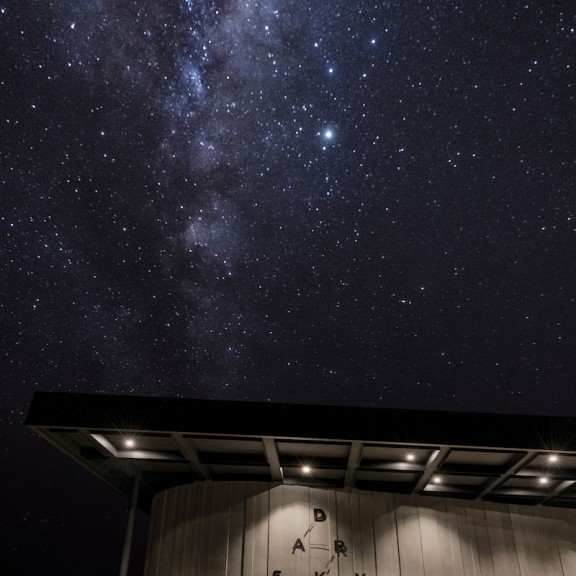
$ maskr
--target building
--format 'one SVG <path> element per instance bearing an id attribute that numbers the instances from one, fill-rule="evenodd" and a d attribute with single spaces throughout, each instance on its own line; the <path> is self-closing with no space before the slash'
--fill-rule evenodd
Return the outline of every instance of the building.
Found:
<path id="1" fill-rule="evenodd" d="M 302 405 L 292 405 L 79 394 L 36 393 L 26 423 L 56 447 L 131 500 L 132 504 L 152 513 L 145 576 L 420 576 L 543 576 L 574 576 L 576 565 L 576 419 Z M 131 528 L 129 519 L 122 571 L 127 567 Z"/>

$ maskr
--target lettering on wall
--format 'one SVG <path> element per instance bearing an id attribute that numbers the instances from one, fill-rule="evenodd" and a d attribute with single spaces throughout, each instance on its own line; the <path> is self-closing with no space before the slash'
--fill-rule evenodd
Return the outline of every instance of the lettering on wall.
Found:
<path id="1" fill-rule="evenodd" d="M 303 541 L 312 531 L 316 523 L 325 522 L 328 517 L 325 511 L 320 508 L 313 508 L 313 522 L 309 525 L 301 538 L 297 537 L 292 547 L 292 554 L 301 553 L 306 553 L 306 548 Z M 335 559 L 341 555 L 347 557 L 348 548 L 345 542 L 340 539 L 333 540 L 332 554 L 327 563 L 322 567 L 321 571 L 314 571 L 313 576 L 328 576 L 329 574 L 331 565 Z M 328 551 L 331 549 L 329 544 L 310 543 L 309 547 L 312 549 L 318 549 Z M 285 573 L 280 570 L 272 570 L 272 576 L 291 576 Z M 353 576 L 367 576 L 365 573 L 359 574 L 355 572 Z"/>
<path id="2" fill-rule="evenodd" d="M 305 549 L 303 544 L 300 538 L 297 538 L 293 546 L 292 553 L 293 554 L 297 549 L 303 551 L 301 552 L 305 552 Z"/>

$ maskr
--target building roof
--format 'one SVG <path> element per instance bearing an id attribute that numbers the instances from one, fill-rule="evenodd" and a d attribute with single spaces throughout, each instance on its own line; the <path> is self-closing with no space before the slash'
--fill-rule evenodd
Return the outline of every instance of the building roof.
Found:
<path id="1" fill-rule="evenodd" d="M 36 392 L 25 423 L 75 461 L 124 494 L 129 494 L 133 475 L 141 478 L 140 507 L 147 510 L 155 493 L 170 487 L 202 480 L 244 480 L 430 495 L 511 503 L 576 508 L 576 418 L 406 410 L 145 397 Z"/>

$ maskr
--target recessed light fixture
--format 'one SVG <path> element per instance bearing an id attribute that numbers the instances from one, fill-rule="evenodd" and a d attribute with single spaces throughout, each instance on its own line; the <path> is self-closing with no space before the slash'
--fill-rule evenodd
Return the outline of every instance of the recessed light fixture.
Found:
<path id="1" fill-rule="evenodd" d="M 133 448 L 135 445 L 135 443 L 133 439 L 126 439 L 125 442 L 125 446 L 128 448 Z"/>
<path id="2" fill-rule="evenodd" d="M 303 465 L 305 466 L 302 466 L 302 472 L 305 474 L 309 474 L 311 471 L 311 467 L 307 465 Z"/>
<path id="3" fill-rule="evenodd" d="M 441 483 L 441 478 L 438 476 L 434 476 L 432 480 L 433 480 L 433 482 L 437 484 Z"/>
<path id="4" fill-rule="evenodd" d="M 414 454 L 410 453 L 406 455 L 406 460 L 410 461 L 414 461 L 415 457 Z"/>
<path id="5" fill-rule="evenodd" d="M 548 457 L 548 461 L 551 463 L 555 463 L 558 462 L 558 455 L 554 454 L 550 454 Z"/>
<path id="6" fill-rule="evenodd" d="M 540 477 L 539 480 L 539 484 L 544 485 L 548 483 L 548 478 L 544 477 Z"/>

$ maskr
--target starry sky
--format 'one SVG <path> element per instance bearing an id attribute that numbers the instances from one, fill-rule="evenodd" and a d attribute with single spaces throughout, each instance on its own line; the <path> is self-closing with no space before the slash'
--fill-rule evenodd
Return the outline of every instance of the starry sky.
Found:
<path id="1" fill-rule="evenodd" d="M 1 525 L 9 537 L 9 560 L 22 568 L 33 553 L 60 564 L 65 533 L 99 573 L 105 572 L 101 551 L 110 525 L 122 524 L 123 500 L 110 507 L 95 537 L 94 516 L 111 497 L 108 490 L 68 464 L 22 426 L 34 390 L 69 391 L 574 416 L 576 359 L 576 197 L 576 7 L 572 1 L 420 0 L 406 1 L 186 0 L 0 1 L 0 183 L 2 366 L 1 409 L 2 463 L 14 472 L 0 479 L 1 492 L 13 494 Z"/>

